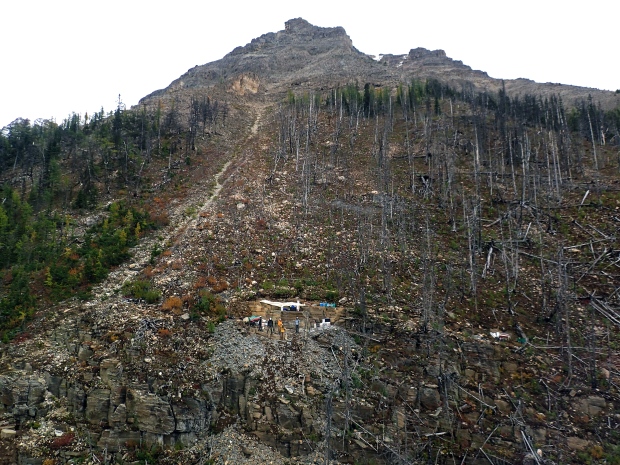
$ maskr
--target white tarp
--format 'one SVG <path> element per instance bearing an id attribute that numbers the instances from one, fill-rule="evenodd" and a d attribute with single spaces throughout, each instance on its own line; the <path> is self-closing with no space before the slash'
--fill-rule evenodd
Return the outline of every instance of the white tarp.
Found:
<path id="1" fill-rule="evenodd" d="M 262 300 L 259 302 L 263 303 L 277 307 L 279 307 L 281 311 L 283 307 L 289 307 L 294 306 L 301 311 L 301 307 L 306 306 L 301 304 L 300 303 L 299 301 L 295 302 L 278 302 L 266 300 Z"/>

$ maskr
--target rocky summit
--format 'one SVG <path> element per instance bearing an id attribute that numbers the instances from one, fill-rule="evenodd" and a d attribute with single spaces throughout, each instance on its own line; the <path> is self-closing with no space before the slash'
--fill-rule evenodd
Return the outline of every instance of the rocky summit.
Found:
<path id="1" fill-rule="evenodd" d="M 618 93 L 525 80 L 498 80 L 448 57 L 443 51 L 414 48 L 407 54 L 371 57 L 356 49 L 343 28 L 319 28 L 298 17 L 214 62 L 192 68 L 167 87 L 145 96 L 136 107 L 82 117 L 75 114 L 64 122 L 16 120 L 0 133 L 0 166 L 3 191 L 0 211 L 0 465 L 130 464 L 620 464 L 620 288 L 618 231 L 620 227 L 620 104 Z"/>
<path id="2" fill-rule="evenodd" d="M 448 58 L 443 50 L 432 51 L 419 47 L 404 55 L 382 54 L 378 60 L 357 50 L 343 28 L 324 28 L 315 26 L 300 18 L 287 21 L 284 30 L 263 35 L 245 46 L 238 47 L 220 60 L 190 69 L 167 88 L 153 92 L 142 100 L 140 104 L 160 98 L 166 94 L 210 88 L 227 80 L 239 93 L 262 94 L 275 94 L 279 97 L 290 90 L 316 91 L 350 83 L 396 86 L 414 76 L 420 79 L 437 79 L 459 90 L 486 91 L 497 93 L 502 89 L 515 96 L 528 94 L 560 97 L 572 103 L 576 99 L 585 99 L 589 95 L 607 109 L 616 108 L 620 103 L 619 94 L 608 91 L 550 83 L 542 84 L 526 79 L 506 80 L 490 78 L 484 71 L 473 70 L 462 62 Z"/>

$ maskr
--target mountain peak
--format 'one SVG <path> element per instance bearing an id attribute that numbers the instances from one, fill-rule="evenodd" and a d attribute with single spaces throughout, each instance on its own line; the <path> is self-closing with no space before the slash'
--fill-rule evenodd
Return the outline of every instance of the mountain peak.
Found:
<path id="1" fill-rule="evenodd" d="M 249 44 L 235 48 L 228 56 L 253 53 L 267 48 L 287 46 L 299 47 L 303 49 L 312 48 L 316 52 L 321 52 L 336 48 L 342 47 L 347 50 L 352 49 L 352 42 L 343 27 L 320 27 L 313 25 L 302 18 L 295 18 L 285 22 L 285 29 L 276 33 L 270 32 L 252 40 Z"/>
<path id="2" fill-rule="evenodd" d="M 337 27 L 321 27 L 313 25 L 302 18 L 295 18 L 285 22 L 285 32 L 289 34 L 308 37 L 309 36 L 315 39 L 323 37 L 336 37 L 341 36 L 345 37 L 350 41 L 344 28 L 339 26 Z"/>
<path id="3" fill-rule="evenodd" d="M 282 95 L 291 89 L 304 88 L 308 90 L 327 88 L 349 82 L 371 82 L 376 86 L 395 86 L 400 82 L 406 82 L 414 77 L 421 80 L 436 79 L 457 89 L 470 87 L 480 90 L 496 92 L 503 88 L 511 95 L 527 94 L 542 95 L 556 94 L 571 102 L 589 95 L 601 102 L 604 108 L 612 108 L 617 105 L 617 98 L 612 93 L 569 86 L 554 86 L 521 80 L 503 80 L 491 78 L 486 72 L 475 70 L 460 61 L 449 58 L 444 50 L 429 50 L 421 47 L 413 48 L 406 54 L 395 55 L 384 54 L 378 62 L 356 49 L 343 27 L 318 27 L 302 18 L 295 18 L 287 20 L 283 30 L 264 34 L 245 45 L 237 47 L 221 59 L 189 70 L 166 89 L 156 91 L 144 98 L 142 103 L 155 96 L 159 97 L 170 91 L 206 89 L 224 84 L 221 88 L 245 95 L 247 91 L 252 94 Z"/>
<path id="4" fill-rule="evenodd" d="M 286 21 L 284 30 L 263 34 L 244 46 L 237 47 L 221 59 L 189 70 L 166 89 L 159 90 L 145 97 L 142 101 L 164 94 L 168 90 L 193 89 L 212 86 L 224 81 L 231 89 L 237 89 L 240 79 L 252 78 L 253 85 L 251 93 L 269 89 L 283 92 L 292 85 L 333 82 L 355 80 L 357 71 L 364 68 L 364 63 L 372 62 L 369 57 L 355 49 L 350 38 L 342 27 L 317 27 L 300 17 Z"/>
<path id="5" fill-rule="evenodd" d="M 295 18 L 285 22 L 285 31 L 291 33 L 301 33 L 318 29 L 322 29 L 313 25 L 307 21 L 302 18 Z"/>

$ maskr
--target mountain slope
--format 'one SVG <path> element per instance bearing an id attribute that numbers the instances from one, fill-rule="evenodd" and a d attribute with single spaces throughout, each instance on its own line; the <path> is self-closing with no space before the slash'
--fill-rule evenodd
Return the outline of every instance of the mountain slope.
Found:
<path id="1" fill-rule="evenodd" d="M 68 124 L 47 147 L 62 147 L 54 161 L 66 169 L 57 185 L 69 185 L 72 164 L 94 187 L 94 212 L 69 207 L 73 190 L 52 191 L 39 203 L 40 215 L 64 205 L 66 214 L 109 230 L 118 200 L 144 207 L 159 228 L 145 235 L 124 214 L 121 241 L 133 230 L 140 242 L 89 294 L 41 307 L 0 349 L 1 462 L 174 463 L 614 463 L 619 458 L 619 372 L 618 173 L 619 118 L 586 100 L 573 111 L 565 100 L 484 93 L 485 83 L 499 83 L 437 52 L 415 49 L 407 57 L 385 56 L 378 62 L 356 51 L 342 28 L 319 28 L 299 19 L 288 21 L 284 31 L 265 35 L 214 63 L 195 68 L 130 111 L 120 109 L 106 121 Z M 4 178 L 13 183 L 15 198 L 34 199 L 47 168 L 22 155 L 49 154 L 36 138 L 33 150 L 5 160 Z M 77 244 L 98 244 L 87 233 L 67 220 L 53 222 L 70 258 Z M 245 324 L 240 318 L 258 314 L 284 320 L 283 339 Z M 261 304 L 261 299 L 301 302 L 304 312 L 279 312 Z M 328 316 L 338 325 L 329 331 L 309 327 Z M 34 270 L 48 288 L 58 284 L 56 275 Z M 14 274 L 3 270 L 3 292 L 10 288 Z M 32 232 L 24 235 L 19 249 L 29 249 Z M 81 275 L 78 259 L 66 274 Z M 295 332 L 294 318 L 300 314 L 302 333 Z"/>

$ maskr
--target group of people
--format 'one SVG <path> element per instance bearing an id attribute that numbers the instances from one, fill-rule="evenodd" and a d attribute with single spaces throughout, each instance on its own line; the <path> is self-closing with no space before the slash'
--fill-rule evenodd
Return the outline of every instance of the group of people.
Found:
<path id="1" fill-rule="evenodd" d="M 275 324 L 272 318 L 269 318 L 266 323 L 267 329 L 267 335 L 273 335 L 276 327 L 278 332 L 280 335 L 280 339 L 283 340 L 285 339 L 285 328 L 283 322 L 279 318 Z M 295 332 L 299 334 L 299 329 L 300 323 L 299 316 L 295 320 Z M 263 332 L 263 321 L 261 316 L 258 322 L 258 330 Z"/>

